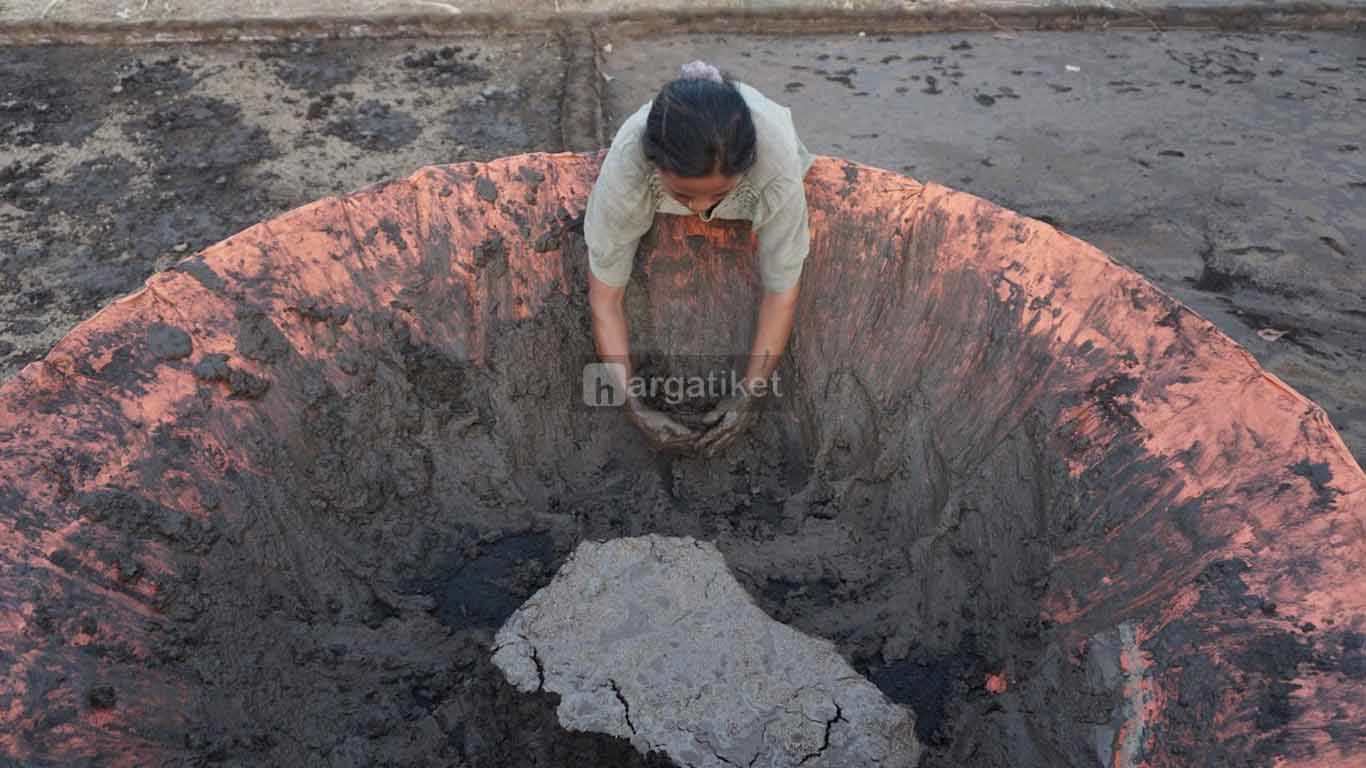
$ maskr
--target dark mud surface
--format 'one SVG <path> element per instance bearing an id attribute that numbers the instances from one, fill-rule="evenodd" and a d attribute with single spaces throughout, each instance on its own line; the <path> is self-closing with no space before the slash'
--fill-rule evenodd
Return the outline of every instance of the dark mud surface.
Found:
<path id="1" fill-rule="evenodd" d="M 112 299 L 136 289 L 150 274 L 250 225 L 330 194 L 346 193 L 382 179 L 405 175 L 424 165 L 565 147 L 558 106 L 567 74 L 557 37 L 487 42 L 404 41 L 103 49 L 72 47 L 10 48 L 0 51 L 0 271 L 0 380 L 41 355 L 72 326 Z"/>
<path id="2" fill-rule="evenodd" d="M 1137 640 L 1130 619 L 1097 610 L 1084 627 L 1061 634 L 1043 598 L 1068 584 L 1090 589 L 1113 572 L 1128 589 L 1147 595 L 1149 578 L 1126 571 L 1174 520 L 1186 545 L 1212 552 L 1223 537 L 1206 536 L 1203 498 L 1147 516 L 1133 511 L 1161 504 L 1176 464 L 1145 453 L 1129 399 L 1138 393 L 1093 347 L 1060 345 L 1023 318 L 1031 301 L 997 302 L 993 275 L 968 270 L 946 281 L 951 301 L 934 302 L 915 295 L 893 310 L 870 287 L 872 314 L 895 312 L 895 322 L 869 325 L 861 338 L 899 338 L 904 318 L 935 302 L 938 331 L 900 375 L 881 378 L 903 352 L 830 350 L 841 341 L 826 331 L 849 308 L 822 301 L 810 305 L 779 378 L 789 384 L 730 453 L 715 460 L 672 458 L 651 452 L 618 410 L 581 404 L 581 366 L 590 359 L 585 250 L 574 223 L 550 214 L 526 230 L 553 233 L 564 269 L 550 265 L 554 281 L 567 280 L 524 320 L 485 305 L 518 276 L 507 243 L 476 231 L 428 233 L 400 273 L 356 262 L 358 282 L 342 291 L 355 305 L 327 303 L 298 272 L 309 253 L 286 253 L 296 241 L 283 229 L 238 246 L 280 267 L 280 280 L 238 273 L 231 258 L 177 266 L 184 295 L 228 300 L 224 316 L 158 305 L 163 294 L 142 294 L 161 320 L 133 317 L 91 335 L 52 391 L 16 386 L 6 408 L 26 406 L 46 423 L 65 409 L 82 408 L 84 443 L 31 463 L 34 447 L 12 430 L 0 436 L 5 466 L 29 466 L 42 477 L 0 486 L 20 541 L 61 530 L 40 550 L 47 563 L 6 561 L 22 620 L 0 651 L 23 677 L 4 713 L 18 741 L 0 743 L 38 764 L 563 766 L 667 765 L 659 755 L 642 756 L 620 739 L 564 731 L 550 695 L 517 695 L 489 661 L 495 631 L 582 540 L 656 533 L 712 540 L 764 611 L 787 624 L 832 641 L 853 666 L 916 714 L 925 766 L 1090 766 L 1132 762 L 1142 734 L 1126 737 L 1141 701 Z M 1223 557 L 1198 575 L 1199 601 L 1144 644 L 1144 663 L 1178 679 L 1185 706 L 1149 726 L 1157 744 L 1200 745 L 1216 764 L 1267 765 L 1306 746 L 1289 728 L 1308 705 L 1290 695 L 1308 669 L 1359 680 L 1361 642 L 1350 616 L 1324 630 L 1285 625 L 1247 580 L 1255 566 Z M 628 294 L 635 348 L 675 375 L 702 375 L 703 358 L 664 353 L 690 344 L 735 349 L 753 335 L 748 314 L 699 312 L 690 292 L 678 292 L 676 250 L 648 256 L 656 268 Z M 1084 403 L 1105 429 L 1116 431 L 1103 459 L 1078 474 L 1063 456 L 1092 438 L 1060 426 L 1060 410 Z M 1310 461 L 1270 470 L 1278 494 L 1313 488 L 1305 497 L 1328 512 L 1339 489 L 1329 465 Z M 890 252 L 914 281 L 936 271 L 916 258 L 945 242 L 948 215 L 930 213 Z M 404 229 L 388 218 L 337 236 L 345 259 L 409 248 Z M 532 173 L 480 193 L 475 177 L 448 172 L 469 205 L 494 207 L 489 198 L 537 197 Z M 1240 720 L 1250 735 L 1214 743 L 1207 731 L 1235 686 L 1252 703 Z M 161 408 L 154 429 L 89 400 L 76 387 Z M 1055 394 L 1033 400 L 1034 374 L 1053 369 L 1061 353 L 1080 371 L 1048 387 Z M 833 254 L 864 238 L 886 212 L 834 229 Z M 717 280 L 704 301 L 738 304 L 742 281 Z M 1359 724 L 1333 723 L 1335 740 L 1359 741 Z M 1083 559 L 1088 547 L 1107 547 L 1124 562 Z M 222 352 L 199 353 L 206 324 Z M 1235 654 L 1232 664 L 1204 650 L 1208 641 Z M 980 389 L 963 388 L 961 354 Z M 114 718 L 110 742 L 87 738 Z M 1134 286 L 1139 300 L 1166 301 L 1146 286 Z M 1009 217 L 984 218 L 981 225 L 1007 230 Z M 174 393 L 157 374 L 179 370 Z M 477 252 L 450 259 L 452 241 Z M 1249 632 L 1245 617 L 1273 617 Z M 509 239 L 523 219 L 508 213 Z"/>
<path id="3" fill-rule="evenodd" d="M 491 327 L 487 368 L 421 342 L 413 324 L 447 306 L 418 291 L 410 305 L 373 313 L 309 304 L 299 314 L 365 342 L 337 361 L 352 381 L 344 392 L 327 383 L 260 312 L 235 316 L 238 354 L 293 372 L 284 383 L 251 376 L 226 355 L 206 355 L 192 366 L 200 385 L 176 426 L 157 431 L 158 463 L 139 468 L 147 484 L 188 484 L 212 513 L 201 521 L 155 504 L 138 487 L 110 489 L 75 499 L 94 536 L 51 555 L 57 567 L 89 577 L 92 562 L 116 576 L 119 590 L 155 584 L 158 610 L 142 620 L 155 643 L 145 652 L 101 640 L 102 613 L 90 593 L 39 605 L 30 621 L 35 643 L 87 644 L 95 655 L 192 683 L 200 694 L 177 711 L 178 721 L 149 723 L 135 735 L 179 765 L 662 766 L 619 740 L 560 729 L 552 696 L 516 694 L 488 660 L 492 633 L 582 539 L 658 533 L 714 540 L 762 607 L 775 618 L 834 642 L 862 673 L 917 714 L 928 766 L 1107 765 L 1123 712 L 1122 628 L 1096 634 L 1084 648 L 1062 647 L 1039 618 L 1057 542 L 1080 531 L 1097 503 L 1040 443 L 1046 415 L 1034 414 L 991 442 L 973 442 L 963 413 L 926 421 L 937 405 L 913 393 L 883 412 L 853 376 L 833 376 L 819 392 L 802 380 L 728 456 L 710 462 L 654 456 L 618 414 L 565 404 L 591 350 L 582 289 L 532 320 Z M 0 56 L 21 85 L 0 99 L 18 118 L 0 131 L 0 350 L 6 374 L 40 355 L 76 321 L 185 255 L 284 209 L 432 163 L 563 147 L 557 88 L 563 77 L 557 46 L 372 43 L 255 48 L 6 50 Z M 1069 179 L 1038 175 L 1024 160 L 1079 156 L 1043 130 L 1017 133 L 1012 193 L 1064 227 L 1119 232 L 1107 246 L 1119 255 L 1141 253 L 1150 236 L 1129 210 L 1107 230 L 1099 202 L 1077 220 Z M 1361 677 L 1361 637 L 1337 630 L 1310 642 L 1289 631 L 1247 647 L 1247 668 L 1261 670 L 1257 729 L 1274 729 L 1291 715 L 1290 681 L 1299 665 L 1336 665 Z M 197 443 L 220 397 L 254 399 L 284 385 L 301 404 L 297 432 L 283 436 L 255 425 L 240 436 L 254 463 L 271 474 L 196 474 L 214 463 L 214 447 Z M 1351 277 L 1288 297 L 1221 276 L 1243 268 L 1191 266 L 1171 247 L 1175 265 L 1155 277 L 1252 306 L 1275 294 L 1345 323 L 1331 360 L 1345 372 L 1357 371 Z M 101 680 L 76 693 L 55 672 L 30 684 L 59 702 L 26 738 L 37 754 L 61 750 L 60 726 L 83 712 L 115 709 L 141 692 L 137 677 Z M 1202 583 L 1208 610 L 1235 616 L 1275 608 L 1241 586 L 1242 565 L 1232 560 L 1210 568 Z M 1211 667 L 1170 733 L 1198 744 L 1228 680 Z M 1198 627 L 1176 623 L 1152 643 L 1170 667 L 1198 669 L 1209 661 L 1190 647 Z M 834 87 L 860 100 L 866 63 L 827 62 L 803 53 Z M 962 88 L 963 68 L 923 59 L 942 71 L 899 85 L 933 99 Z M 151 329 L 146 352 L 168 365 L 190 365 L 180 328 Z M 990 91 L 959 93 L 973 109 L 997 109 L 1038 96 L 1025 86 L 992 84 Z M 880 42 L 877 57 L 988 56 L 981 41 L 964 48 L 954 37 L 935 55 Z M 117 354 L 99 373 L 119 388 L 145 385 Z M 480 247 L 481 265 L 495 278 L 508 271 L 505 251 L 492 239 Z M 1115 404 L 1109 415 L 1124 424 L 1122 378 L 1085 394 Z M 1175 201 L 1141 221 L 1188 234 Z M 1346 399 L 1359 385 L 1321 369 L 1326 393 Z M 1340 70 L 1333 103 L 1355 116 L 1353 87 Z M 554 244 L 582 268 L 581 239 L 567 231 Z M 1012 684 L 1003 696 L 986 692 L 987 675 L 1006 671 Z M 1333 242 L 1359 248 L 1355 218 Z M 1191 46 L 1219 50 L 1225 39 L 1194 37 Z M 169 560 L 172 576 L 148 569 L 155 559 Z M 924 142 L 892 151 L 931 155 Z M 1361 738 L 1360 728 L 1345 724 L 1342 739 Z M 209 286 L 216 276 L 186 265 Z"/>
<path id="4" fill-rule="evenodd" d="M 1366 461 L 1366 165 L 1366 40 L 1354 33 L 1221 34 L 1192 32 L 1031 34 L 1027 32 L 881 37 L 780 38 L 696 35 L 640 43 L 619 39 L 603 67 L 614 78 L 610 92 L 613 127 L 648 99 L 659 81 L 693 58 L 705 58 L 791 107 L 799 131 L 811 151 L 844 157 L 965 190 L 1042 220 L 1098 246 L 1190 306 L 1250 350 L 1265 367 L 1323 406 L 1361 463 Z"/>
<path id="5" fill-rule="evenodd" d="M 263 473 L 199 474 L 218 450 L 191 437 L 213 430 L 218 397 L 242 397 L 226 355 L 207 355 L 193 368 L 203 387 L 177 406 L 182 415 L 152 436 L 158 457 L 135 470 L 152 487 L 189 481 L 211 514 L 201 521 L 162 507 L 134 487 L 84 493 L 76 501 L 89 535 L 53 556 L 58 566 L 82 575 L 89 561 L 111 564 L 128 587 L 154 582 L 157 612 L 143 627 L 154 640 L 142 664 L 196 689 L 174 730 L 150 723 L 136 736 L 180 765 L 670 766 L 662 755 L 641 756 L 624 740 L 560 729 L 553 696 L 516 694 L 489 661 L 493 633 L 582 540 L 657 533 L 714 540 L 741 581 L 771 616 L 834 643 L 871 681 L 916 712 L 929 766 L 1088 766 L 1096 753 L 1094 730 L 1120 723 L 1121 675 L 1086 680 L 1039 620 L 1055 542 L 1078 524 L 1080 495 L 1065 469 L 1038 445 L 1040 425 L 1029 419 L 988 446 L 968 444 L 975 431 L 923 420 L 934 408 L 911 393 L 890 412 L 875 413 L 865 384 L 850 374 L 813 389 L 788 365 L 779 374 L 794 384 L 726 457 L 708 461 L 655 455 L 618 411 L 576 403 L 580 367 L 591 358 L 582 237 L 571 230 L 560 235 L 578 289 L 527 321 L 493 323 L 486 367 L 417 341 L 417 322 L 452 299 L 415 290 L 409 307 L 349 313 L 339 326 L 350 378 L 344 392 L 322 379 L 322 360 L 301 358 L 267 316 L 247 310 L 236 319 L 236 353 L 290 372 L 283 384 L 302 407 L 288 436 L 262 424 L 243 425 L 237 439 Z M 38 637 L 98 643 L 105 614 L 73 601 L 43 605 Z M 147 331 L 148 354 L 167 365 L 186 365 L 183 332 L 162 323 Z M 657 349 L 649 329 L 650 296 L 632 292 L 637 349 Z M 137 678 L 114 678 L 88 691 L 89 708 L 113 706 Z M 143 381 L 126 362 L 99 371 L 115 387 L 137 387 Z M 26 736 L 39 752 L 61 748 L 56 732 L 41 728 Z M 987 673 L 1009 673 L 1011 692 L 995 697 L 984 688 Z M 143 568 L 153 549 L 168 551 L 174 576 Z M 1099 665 L 1117 668 L 1116 649 L 1100 644 L 1089 651 Z M 692 324 L 717 331 L 749 321 L 712 316 Z M 670 368 L 674 373 L 707 364 L 689 361 Z"/>

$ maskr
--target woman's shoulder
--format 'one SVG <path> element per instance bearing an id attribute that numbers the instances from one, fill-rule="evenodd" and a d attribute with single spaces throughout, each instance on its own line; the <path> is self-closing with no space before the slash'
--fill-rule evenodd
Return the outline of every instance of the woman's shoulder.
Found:
<path id="1" fill-rule="evenodd" d="M 646 183 L 651 173 L 651 169 L 642 149 L 645 125 L 651 103 L 646 103 L 643 107 L 628 117 L 615 134 L 602 170 L 611 174 L 618 183 L 626 183 L 634 185 Z"/>
<path id="2" fill-rule="evenodd" d="M 625 119 L 617 132 L 613 141 L 614 145 L 619 142 L 626 142 L 639 143 L 643 136 L 649 113 L 653 103 L 652 101 L 648 101 Z"/>
<path id="3" fill-rule="evenodd" d="M 735 83 L 749 107 L 755 125 L 758 154 L 751 176 L 757 185 L 764 186 L 780 179 L 799 180 L 805 175 L 806 150 L 799 137 L 789 108 L 770 99 L 754 87 L 744 83 Z"/>

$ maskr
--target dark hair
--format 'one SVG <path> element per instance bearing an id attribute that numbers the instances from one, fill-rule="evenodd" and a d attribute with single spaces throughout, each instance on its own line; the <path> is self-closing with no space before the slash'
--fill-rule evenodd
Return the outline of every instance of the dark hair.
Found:
<path id="1" fill-rule="evenodd" d="M 741 94 L 732 82 L 693 77 L 674 80 L 663 87 L 653 103 L 647 119 L 643 140 L 644 154 L 660 170 L 690 178 L 706 177 L 716 170 L 726 176 L 740 175 L 752 167 L 756 159 L 756 132 L 750 111 Z"/>

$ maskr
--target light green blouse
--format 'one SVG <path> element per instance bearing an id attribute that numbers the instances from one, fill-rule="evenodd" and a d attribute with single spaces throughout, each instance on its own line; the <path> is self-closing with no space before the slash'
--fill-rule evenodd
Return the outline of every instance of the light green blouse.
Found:
<path id="1" fill-rule="evenodd" d="M 766 292 L 781 292 L 793 286 L 799 278 L 809 247 L 807 204 L 803 180 L 814 160 L 796 133 L 789 109 L 772 101 L 752 87 L 736 83 L 750 110 L 756 129 L 757 158 L 754 165 L 704 220 L 723 219 L 750 220 L 758 239 L 759 272 Z M 639 240 L 650 229 L 656 214 L 695 215 L 664 191 L 654 167 L 643 155 L 643 134 L 651 103 L 646 104 L 625 121 L 614 139 L 589 198 L 585 218 L 585 232 L 592 273 L 599 280 L 611 286 L 624 286 L 629 280 Z"/>

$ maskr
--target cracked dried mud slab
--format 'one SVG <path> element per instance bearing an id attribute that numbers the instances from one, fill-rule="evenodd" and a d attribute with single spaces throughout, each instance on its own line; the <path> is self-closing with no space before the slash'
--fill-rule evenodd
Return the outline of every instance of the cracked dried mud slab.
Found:
<path id="1" fill-rule="evenodd" d="M 803 634 L 766 616 L 729 570 L 721 553 L 712 545 L 689 538 L 650 536 L 580 544 L 549 585 L 536 592 L 501 628 L 495 640 L 494 662 L 519 690 L 559 694 L 558 721 L 568 729 L 604 733 L 627 739 L 643 753 L 664 752 L 682 766 L 713 768 L 738 765 L 768 768 L 797 765 L 854 768 L 905 768 L 916 765 L 921 749 L 914 736 L 914 718 L 848 665 L 831 642 Z"/>

